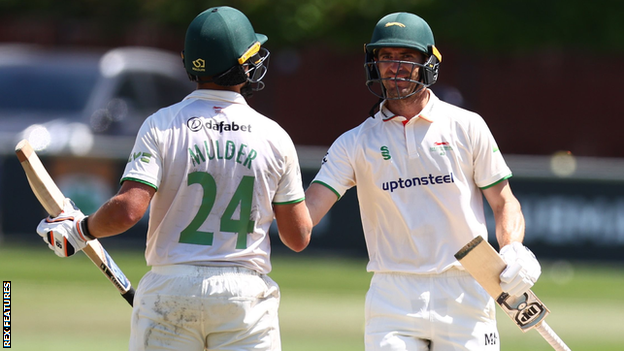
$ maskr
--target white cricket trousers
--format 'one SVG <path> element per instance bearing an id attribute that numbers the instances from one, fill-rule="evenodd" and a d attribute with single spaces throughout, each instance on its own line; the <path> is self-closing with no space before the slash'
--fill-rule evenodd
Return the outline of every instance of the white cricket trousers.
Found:
<path id="1" fill-rule="evenodd" d="M 430 274 L 375 273 L 372 278 L 369 291 L 366 296 L 365 319 L 365 351 L 422 351 L 426 350 L 437 351 L 500 351 L 500 342 L 495 319 L 496 313 L 494 301 L 476 281 L 466 272 L 456 269 L 452 269 L 440 274 Z"/>
<path id="2" fill-rule="evenodd" d="M 131 322 L 131 332 L 129 346 L 129 351 L 160 351 L 249 350 L 262 350 L 281 351 L 278 315 L 280 296 L 279 287 L 273 280 L 252 270 L 240 267 L 213 267 L 189 265 L 154 266 L 141 280 L 136 291 Z"/>

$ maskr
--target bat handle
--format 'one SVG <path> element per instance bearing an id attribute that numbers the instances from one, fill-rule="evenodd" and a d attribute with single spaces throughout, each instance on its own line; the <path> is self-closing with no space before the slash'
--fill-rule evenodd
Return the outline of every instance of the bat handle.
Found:
<path id="1" fill-rule="evenodd" d="M 572 351 L 558 336 L 550 327 L 545 321 L 541 321 L 535 328 L 548 343 L 557 351 Z"/>
<path id="2" fill-rule="evenodd" d="M 135 291 L 133 287 L 130 287 L 130 288 L 126 293 L 122 294 L 122 297 L 131 305 L 129 306 L 133 306 L 133 302 L 135 293 Z"/>

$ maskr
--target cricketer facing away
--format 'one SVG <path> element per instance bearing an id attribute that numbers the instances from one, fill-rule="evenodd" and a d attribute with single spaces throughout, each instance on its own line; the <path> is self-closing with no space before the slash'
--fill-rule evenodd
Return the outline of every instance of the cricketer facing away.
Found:
<path id="1" fill-rule="evenodd" d="M 244 99 L 254 91 L 263 89 L 269 51 L 262 47 L 268 37 L 256 33 L 245 15 L 232 7 L 215 7 L 200 13 L 187 28 L 183 57 L 184 65 L 190 78 L 197 83 L 197 89 L 180 102 L 160 110 L 146 119 L 139 132 L 129 160 L 122 176 L 120 191 L 90 216 L 85 216 L 68 201 L 60 217 L 43 219 L 37 230 L 47 243 L 49 231 L 60 246 L 48 245 L 61 257 L 67 256 L 85 247 L 87 240 L 115 235 L 124 232 L 138 222 L 151 204 L 145 257 L 151 269 L 141 280 L 136 290 L 131 325 L 130 350 L 281 350 L 277 312 L 280 299 L 279 286 L 266 275 L 271 270 L 269 228 L 275 217 L 281 240 L 294 251 L 302 251 L 310 241 L 312 222 L 304 200 L 304 190 L 297 154 L 291 138 L 277 123 L 253 110 Z"/>
<path id="2" fill-rule="evenodd" d="M 496 222 L 496 234 L 502 255 L 508 266 L 501 276 L 501 288 L 511 295 L 520 295 L 532 286 L 541 273 L 540 265 L 531 252 L 523 246 L 524 220 L 519 203 L 512 193 L 508 181 L 511 174 L 486 124 L 479 115 L 441 101 L 428 87 L 436 82 L 441 56 L 435 45 L 431 29 L 423 19 L 411 13 L 393 13 L 382 18 L 375 26 L 371 41 L 365 47 L 365 67 L 369 89 L 381 98 L 379 106 L 375 105 L 369 118 L 355 128 L 344 133 L 331 145 L 319 171 L 306 192 L 306 202 L 315 225 L 349 188 L 356 186 L 365 238 L 369 255 L 368 271 L 374 272 L 366 298 L 365 319 L 365 343 L 367 351 L 380 350 L 500 350 L 495 316 L 495 304 L 485 291 L 461 266 L 453 255 L 477 235 L 487 238 L 482 196 L 486 198 L 493 211 Z"/>

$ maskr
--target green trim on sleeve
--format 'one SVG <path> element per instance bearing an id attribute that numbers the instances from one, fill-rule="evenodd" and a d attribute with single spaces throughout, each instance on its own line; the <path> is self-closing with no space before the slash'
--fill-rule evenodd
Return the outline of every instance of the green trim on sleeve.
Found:
<path id="1" fill-rule="evenodd" d="M 317 183 L 322 185 L 326 187 L 333 192 L 334 192 L 337 197 L 337 199 L 336 201 L 340 200 L 341 196 L 337 191 L 327 184 L 323 182 L 315 180 L 311 183 Z"/>
<path id="2" fill-rule="evenodd" d="M 123 184 L 124 181 L 132 181 L 144 184 L 154 188 L 157 192 L 158 188 L 158 187 L 153 184 L 150 183 L 136 178 L 132 178 L 128 177 L 129 178 L 123 178 L 121 179 L 120 184 Z"/>
<path id="3" fill-rule="evenodd" d="M 512 177 L 512 174 L 509 175 L 491 184 L 484 187 L 479 188 L 483 190 L 489 188 L 499 183 Z"/>
<path id="4" fill-rule="evenodd" d="M 272 202 L 273 205 L 285 205 L 290 204 L 299 203 L 305 200 L 305 198 L 301 198 L 292 201 L 284 202 Z"/>

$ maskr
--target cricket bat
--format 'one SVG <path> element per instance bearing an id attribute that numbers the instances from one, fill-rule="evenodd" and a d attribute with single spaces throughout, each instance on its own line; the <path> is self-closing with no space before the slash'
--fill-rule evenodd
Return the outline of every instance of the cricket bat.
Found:
<path id="1" fill-rule="evenodd" d="M 60 190 L 44 167 L 31 145 L 27 140 L 21 140 L 16 146 L 15 151 L 20 162 L 26 174 L 28 181 L 33 192 L 48 214 L 53 217 L 58 216 L 62 211 L 65 198 Z M 88 241 L 86 247 L 82 250 L 89 258 L 111 282 L 120 293 L 125 300 L 132 306 L 135 292 L 130 282 L 97 239 Z"/>
<path id="2" fill-rule="evenodd" d="M 472 277 L 481 285 L 523 332 L 533 329 L 536 329 L 553 348 L 558 351 L 571 351 L 568 347 L 555 333 L 546 322 L 545 318 L 550 312 L 530 289 L 523 296 L 515 298 L 502 291 L 500 284 L 500 275 L 506 267 L 506 263 L 489 243 L 480 236 L 472 240 L 456 253 L 455 257 Z"/>

